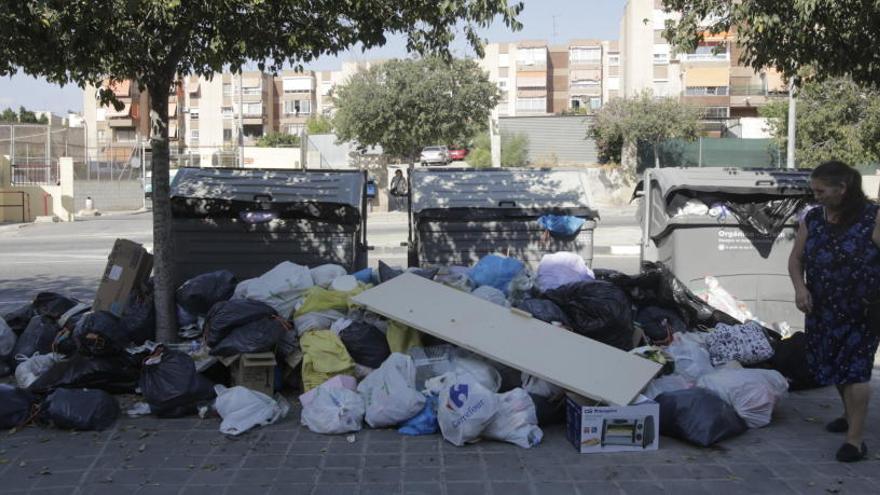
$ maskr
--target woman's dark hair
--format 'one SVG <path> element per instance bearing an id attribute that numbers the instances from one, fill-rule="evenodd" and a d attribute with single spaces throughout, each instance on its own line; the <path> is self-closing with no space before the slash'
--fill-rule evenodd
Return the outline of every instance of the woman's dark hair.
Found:
<path id="1" fill-rule="evenodd" d="M 858 216 L 869 201 L 862 188 L 862 178 L 859 172 L 845 163 L 838 161 L 828 161 L 821 164 L 812 171 L 811 179 L 820 180 L 830 185 L 837 186 L 845 186 L 845 192 L 842 202 L 841 223 L 848 224 L 855 222 Z"/>

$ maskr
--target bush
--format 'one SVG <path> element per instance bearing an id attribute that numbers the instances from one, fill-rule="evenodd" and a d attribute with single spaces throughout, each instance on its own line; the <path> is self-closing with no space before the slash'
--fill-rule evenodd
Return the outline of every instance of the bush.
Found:
<path id="1" fill-rule="evenodd" d="M 501 135 L 501 165 L 505 167 L 521 167 L 528 165 L 528 152 L 529 142 L 528 137 L 523 134 L 505 134 Z"/>

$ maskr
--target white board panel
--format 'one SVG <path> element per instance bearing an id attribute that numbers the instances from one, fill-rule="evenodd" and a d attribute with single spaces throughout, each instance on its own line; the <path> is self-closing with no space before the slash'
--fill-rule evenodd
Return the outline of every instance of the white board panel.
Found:
<path id="1" fill-rule="evenodd" d="M 489 302 L 469 294 L 412 274 L 406 273 L 354 297 L 353 301 L 379 314 L 555 384 L 565 389 L 593 399 L 616 405 L 628 405 L 661 368 L 659 364 Z"/>

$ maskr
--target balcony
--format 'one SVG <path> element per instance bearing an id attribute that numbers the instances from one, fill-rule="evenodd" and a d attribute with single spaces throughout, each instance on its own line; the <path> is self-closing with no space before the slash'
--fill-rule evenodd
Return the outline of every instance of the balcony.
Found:
<path id="1" fill-rule="evenodd" d="M 731 86 L 730 91 L 730 107 L 758 107 L 763 106 L 775 99 L 784 98 L 788 95 L 787 91 L 769 91 L 760 85 L 751 85 L 747 86 Z"/>
<path id="2" fill-rule="evenodd" d="M 728 62 L 730 58 L 728 53 L 724 53 L 714 54 L 707 52 L 705 53 L 697 53 L 683 54 L 679 55 L 679 59 L 684 62 Z"/>

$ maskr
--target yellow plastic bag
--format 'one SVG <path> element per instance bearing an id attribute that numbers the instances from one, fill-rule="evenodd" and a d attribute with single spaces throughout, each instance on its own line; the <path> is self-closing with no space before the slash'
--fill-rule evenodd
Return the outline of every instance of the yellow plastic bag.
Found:
<path id="1" fill-rule="evenodd" d="M 339 337 L 331 331 L 325 330 L 318 330 L 305 333 L 300 339 L 300 346 L 303 352 L 302 369 L 302 377 L 305 391 L 311 390 L 336 375 L 353 375 L 354 369 L 354 362 Z"/>
<path id="2" fill-rule="evenodd" d="M 306 290 L 303 305 L 295 311 L 294 318 L 298 317 L 311 312 L 334 310 L 339 311 L 344 313 L 348 311 L 350 304 L 350 298 L 364 291 L 366 287 L 361 286 L 349 292 L 343 292 L 325 289 L 318 286 L 314 286 Z"/>
<path id="3" fill-rule="evenodd" d="M 424 347 L 422 341 L 420 332 L 397 321 L 389 320 L 386 336 L 390 349 L 392 353 L 406 353 L 410 348 L 417 347 Z"/>

